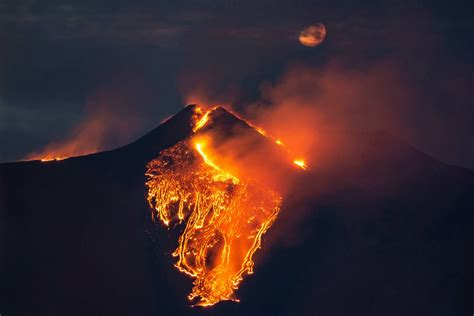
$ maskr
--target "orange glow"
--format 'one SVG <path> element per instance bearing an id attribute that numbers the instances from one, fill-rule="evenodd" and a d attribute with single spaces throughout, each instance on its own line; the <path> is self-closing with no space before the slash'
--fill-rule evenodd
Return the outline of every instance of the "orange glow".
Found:
<path id="1" fill-rule="evenodd" d="M 44 157 L 46 158 L 39 159 L 43 162 L 59 161 L 64 160 L 70 158 L 68 157 Z"/>
<path id="2" fill-rule="evenodd" d="M 318 24 L 311 25 L 301 31 L 298 38 L 301 44 L 308 47 L 314 47 L 322 43 L 324 40 L 326 36 L 326 27 L 321 23 L 316 23 Z"/>
<path id="3" fill-rule="evenodd" d="M 29 153 L 22 159 L 49 161 L 58 160 L 91 154 L 125 144 L 130 141 L 143 129 L 142 115 L 138 115 L 146 104 L 147 95 L 140 78 L 134 78 L 131 73 L 128 82 L 122 80 L 123 76 L 118 76 L 104 80 L 98 80 L 96 85 L 85 96 L 85 104 L 81 118 L 70 130 L 63 133 L 40 149 Z M 130 107 L 131 103 L 135 106 Z"/>

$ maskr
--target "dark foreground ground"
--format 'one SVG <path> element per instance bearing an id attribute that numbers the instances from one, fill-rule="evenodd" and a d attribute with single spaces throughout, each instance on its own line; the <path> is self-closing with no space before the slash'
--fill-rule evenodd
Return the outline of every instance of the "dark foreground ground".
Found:
<path id="1" fill-rule="evenodd" d="M 246 278 L 237 293 L 241 303 L 223 302 L 211 308 L 190 308 L 186 298 L 192 286 L 190 279 L 173 268 L 170 253 L 175 246 L 174 233 L 151 223 L 149 209 L 145 199 L 145 164 L 163 150 L 189 134 L 190 108 L 186 108 L 172 119 L 133 144 L 112 151 L 51 163 L 31 162 L 0 165 L 0 315 L 117 315 L 163 315 L 196 314 L 254 315 L 471 315 L 474 311 L 474 171 L 443 164 L 386 135 L 366 135 L 351 145 L 343 155 L 350 162 L 309 173 L 300 179 L 296 188 L 286 200 L 280 216 L 265 237 L 262 251 L 256 255 L 256 273 Z"/>

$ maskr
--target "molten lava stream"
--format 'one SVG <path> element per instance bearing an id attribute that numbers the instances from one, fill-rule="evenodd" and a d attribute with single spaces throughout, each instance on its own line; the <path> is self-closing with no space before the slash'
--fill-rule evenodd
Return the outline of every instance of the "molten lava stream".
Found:
<path id="1" fill-rule="evenodd" d="M 172 222 L 180 223 L 186 219 L 185 229 L 179 238 L 177 250 L 172 254 L 179 259 L 175 265 L 178 269 L 194 278 L 194 286 L 188 298 L 200 300 L 194 305 L 208 306 L 224 300 L 237 300 L 234 293 L 245 274 L 253 273 L 253 255 L 260 246 L 262 235 L 266 232 L 278 215 L 282 199 L 278 194 L 261 186 L 249 179 L 239 179 L 219 168 L 206 153 L 204 144 L 183 141 L 172 147 L 161 152 L 157 158 L 149 163 L 147 172 L 148 202 L 153 209 L 155 217 L 167 226 Z"/>
<path id="2" fill-rule="evenodd" d="M 184 230 L 178 240 L 178 246 L 172 255 L 178 258 L 175 266 L 182 272 L 194 278 L 192 290 L 188 297 L 191 301 L 198 299 L 195 305 L 210 306 L 224 300 L 238 301 L 234 294 L 245 274 L 253 273 L 253 256 L 261 244 L 262 237 L 275 220 L 279 212 L 282 198 L 279 194 L 258 183 L 254 180 L 243 176 L 238 177 L 222 168 L 207 150 L 207 143 L 200 138 L 201 129 L 214 119 L 213 114 L 219 108 L 214 108 L 205 112 L 196 106 L 193 129 L 194 135 L 192 139 L 183 141 L 161 152 L 159 156 L 148 164 L 147 177 L 148 201 L 153 210 L 153 217 L 169 227 L 172 223 L 185 224 Z M 295 155 L 280 140 L 274 139 L 264 131 L 234 114 L 230 114 L 244 122 L 262 136 L 279 146 L 288 157 Z M 291 158 L 293 164 L 302 169 L 308 168 L 304 160 Z"/>

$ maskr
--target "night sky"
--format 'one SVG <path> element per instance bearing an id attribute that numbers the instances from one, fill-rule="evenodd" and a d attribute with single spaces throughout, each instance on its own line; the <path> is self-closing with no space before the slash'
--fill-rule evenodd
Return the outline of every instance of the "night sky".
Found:
<path id="1" fill-rule="evenodd" d="M 234 107 L 245 112 L 250 104 L 263 103 L 265 85 L 277 84 L 290 71 L 299 68 L 323 77 L 336 78 L 328 84 L 343 95 L 348 87 L 357 87 L 349 110 L 340 109 L 349 125 L 363 117 L 370 117 L 371 126 L 387 130 L 421 150 L 444 162 L 474 168 L 474 111 L 472 94 L 474 62 L 474 23 L 470 1 L 263 1 L 198 1 L 116 0 L 112 1 L 20 0 L 0 0 L 0 162 L 20 160 L 51 142 L 67 138 L 81 122 L 92 119 L 99 120 L 103 126 L 99 150 L 108 149 L 127 144 L 155 127 L 166 117 L 180 110 L 192 94 L 215 102 L 231 103 Z M 312 49 L 298 44 L 298 33 L 309 24 L 323 22 L 327 28 L 327 39 L 320 45 Z M 332 94 L 325 100 L 333 106 L 340 100 Z M 383 110 L 377 111 L 370 104 L 374 93 L 374 100 Z M 308 90 L 321 88 L 316 83 Z"/>

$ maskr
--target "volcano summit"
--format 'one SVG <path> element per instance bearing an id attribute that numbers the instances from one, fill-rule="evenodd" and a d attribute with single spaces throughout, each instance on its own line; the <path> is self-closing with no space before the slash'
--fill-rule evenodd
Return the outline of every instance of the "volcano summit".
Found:
<path id="1" fill-rule="evenodd" d="M 188 299 L 200 298 L 198 305 L 209 306 L 223 300 L 236 300 L 234 293 L 242 279 L 244 273 L 253 274 L 253 255 L 260 246 L 262 237 L 275 220 L 279 212 L 282 198 L 280 194 L 267 187 L 262 176 L 260 182 L 254 177 L 244 175 L 249 168 L 237 162 L 248 161 L 255 157 L 255 149 L 268 146 L 265 134 L 260 134 L 257 129 L 252 133 L 252 127 L 246 123 L 231 117 L 227 111 L 222 108 L 215 108 L 204 113 L 200 108 L 195 107 L 196 118 L 192 136 L 161 152 L 159 156 L 148 164 L 147 176 L 148 198 L 149 204 L 156 212 L 156 218 L 168 227 L 172 221 L 187 222 L 173 256 L 179 258 L 176 267 L 195 279 L 193 289 Z M 219 147 L 225 147 L 235 158 L 237 151 L 241 151 L 229 166 L 230 154 L 225 154 L 226 150 L 215 150 Z M 219 123 L 227 116 L 233 120 L 231 124 Z M 257 158 L 250 165 L 259 165 L 254 170 L 262 169 Z M 211 125 L 229 128 L 218 131 Z M 237 147 L 236 142 L 247 145 Z M 212 154 L 206 149 L 215 148 Z M 284 146 L 280 141 L 280 145 L 271 145 L 275 147 Z"/>

